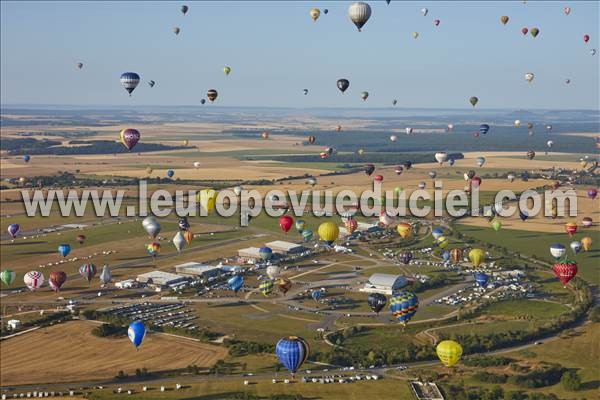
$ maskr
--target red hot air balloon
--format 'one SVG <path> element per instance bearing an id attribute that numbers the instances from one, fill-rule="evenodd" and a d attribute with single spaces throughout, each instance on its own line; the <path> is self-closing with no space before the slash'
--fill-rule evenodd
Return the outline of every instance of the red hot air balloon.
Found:
<path id="1" fill-rule="evenodd" d="M 578 228 L 576 223 L 571 222 L 565 224 L 565 230 L 571 238 L 575 233 L 576 233 Z"/>
<path id="2" fill-rule="evenodd" d="M 577 263 L 567 260 L 565 260 L 562 262 L 554 264 L 553 269 L 555 276 L 560 280 L 562 284 L 566 286 L 573 277 L 575 277 L 578 271 Z"/>
<path id="3" fill-rule="evenodd" d="M 583 37 L 584 42 L 587 43 L 589 42 L 590 38 L 591 37 L 587 34 L 586 33 Z"/>
<path id="4" fill-rule="evenodd" d="M 67 276 L 65 272 L 61 271 L 54 271 L 50 273 L 49 278 L 49 284 L 52 289 L 56 292 L 58 293 L 59 292 L 62 285 L 66 282 L 67 278 Z"/>
<path id="5" fill-rule="evenodd" d="M 86 238 L 86 236 L 82 234 L 81 234 L 77 236 L 76 239 L 77 240 L 79 244 L 83 244 L 85 242 Z"/>
<path id="6" fill-rule="evenodd" d="M 290 230 L 294 223 L 294 222 L 293 218 L 287 215 L 284 215 L 280 217 L 279 221 L 279 225 L 284 232 L 286 233 Z"/>
<path id="7" fill-rule="evenodd" d="M 351 218 L 346 221 L 345 225 L 346 231 L 347 229 L 348 234 L 353 234 L 351 233 L 355 232 L 358 227 L 358 224 L 356 220 L 357 219 Z"/>
<path id="8" fill-rule="evenodd" d="M 525 27 L 521 29 L 521 31 L 523 35 L 527 35 L 527 34 L 529 31 L 530 30 L 526 27 Z"/>
<path id="9" fill-rule="evenodd" d="M 382 175 L 377 175 L 374 177 L 374 181 L 381 182 L 382 182 L 384 178 L 383 177 Z"/>

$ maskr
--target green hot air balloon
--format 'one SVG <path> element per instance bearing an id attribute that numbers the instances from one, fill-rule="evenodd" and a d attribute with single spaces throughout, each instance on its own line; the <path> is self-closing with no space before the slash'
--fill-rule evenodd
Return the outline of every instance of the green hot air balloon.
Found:
<path id="1" fill-rule="evenodd" d="M 13 270 L 7 269 L 3 270 L 0 274 L 0 279 L 6 286 L 10 286 L 15 280 L 16 276 L 16 274 Z"/>
<path id="2" fill-rule="evenodd" d="M 478 103 L 479 99 L 477 97 L 473 96 L 471 97 L 470 97 L 469 101 L 474 108 L 477 103 Z"/>
<path id="3" fill-rule="evenodd" d="M 534 38 L 538 36 L 539 32 L 540 32 L 538 28 L 532 28 L 530 31 L 530 33 Z"/>

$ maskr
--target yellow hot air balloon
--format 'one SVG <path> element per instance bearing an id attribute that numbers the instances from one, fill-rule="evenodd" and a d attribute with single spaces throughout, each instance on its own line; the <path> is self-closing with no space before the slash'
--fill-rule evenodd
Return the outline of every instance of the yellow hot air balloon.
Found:
<path id="1" fill-rule="evenodd" d="M 402 222 L 397 225 L 397 231 L 401 238 L 407 238 L 411 236 L 412 232 L 412 225 L 406 222 Z"/>
<path id="2" fill-rule="evenodd" d="M 476 247 L 469 252 L 468 256 L 473 265 L 473 266 L 478 267 L 481 263 L 485 261 L 485 251 Z"/>
<path id="3" fill-rule="evenodd" d="M 590 250 L 591 250 L 592 244 L 593 242 L 591 237 L 585 237 L 580 240 L 583 250 L 586 252 Z"/>
<path id="4" fill-rule="evenodd" d="M 185 139 L 187 140 L 183 140 L 183 145 L 187 147 L 189 143 L 189 140 Z"/>
<path id="5" fill-rule="evenodd" d="M 319 226 L 318 230 L 318 234 L 321 240 L 330 245 L 338 238 L 339 234 L 339 227 L 333 222 L 324 222 Z"/>
<path id="6" fill-rule="evenodd" d="M 365 152 L 365 150 L 361 148 L 361 149 L 358 150 L 358 154 L 361 155 L 363 155 Z"/>
<path id="7" fill-rule="evenodd" d="M 228 76 L 230 73 L 231 72 L 231 68 L 229 66 L 225 66 L 223 69 L 225 75 Z"/>
<path id="8" fill-rule="evenodd" d="M 214 210 L 215 206 L 216 199 L 218 192 L 212 189 L 204 189 L 199 192 L 198 191 L 197 200 L 200 205 L 201 210 L 205 210 L 206 214 L 210 214 Z"/>
<path id="9" fill-rule="evenodd" d="M 441 236 L 436 239 L 436 243 L 439 248 L 443 249 L 447 247 L 449 242 L 448 238 L 444 236 Z"/>
<path id="10" fill-rule="evenodd" d="M 319 18 L 321 11 L 320 13 L 320 9 L 316 8 L 312 8 L 310 11 L 310 15 L 313 22 L 317 22 L 315 21 Z"/>
<path id="11" fill-rule="evenodd" d="M 452 340 L 444 340 L 439 343 L 436 348 L 436 352 L 438 357 L 443 364 L 448 367 L 451 367 L 460 361 L 463 351 L 462 346 L 458 343 Z"/>

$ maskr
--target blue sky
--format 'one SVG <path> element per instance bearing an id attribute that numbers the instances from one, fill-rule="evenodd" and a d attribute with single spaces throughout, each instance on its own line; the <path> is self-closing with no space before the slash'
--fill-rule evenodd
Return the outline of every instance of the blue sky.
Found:
<path id="1" fill-rule="evenodd" d="M 590 56 L 590 49 L 599 47 L 599 2 L 483 2 L 393 1 L 388 6 L 384 1 L 370 2 L 373 15 L 360 34 L 346 16 L 349 2 L 115 2 L 45 2 L 3 1 L 1 7 L 1 104 L 156 105 L 195 105 L 211 87 L 219 91 L 218 104 L 225 106 L 363 107 L 387 107 L 395 97 L 399 107 L 431 107 L 470 108 L 468 97 L 479 96 L 481 108 L 599 108 L 599 54 Z M 130 99 L 119 83 L 120 74 L 126 71 L 138 71 L 143 81 Z M 330 12 L 313 24 L 308 14 L 312 7 L 327 8 Z M 343 96 L 335 87 L 336 80 L 343 77 L 351 80 L 350 88 Z M 538 27 L 541 33 L 536 39 L 521 34 L 521 27 Z M 533 83 L 528 84 L 523 77 L 527 71 L 536 74 Z M 232 74 L 226 78 L 221 70 L 226 65 L 232 66 Z M 359 94 L 366 89 L 371 95 L 364 104 Z M 185 17 L 179 10 L 184 3 L 191 8 Z M 498 19 L 504 14 L 511 18 L 505 27 Z M 171 33 L 174 25 L 182 28 L 179 37 Z M 564 5 L 573 8 L 569 17 L 563 14 Z M 145 84 L 150 78 L 158 84 L 151 89 Z M 82 71 L 74 68 L 78 61 L 85 63 Z M 425 18 L 420 11 L 424 6 L 430 10 Z M 586 45 L 582 37 L 587 33 L 592 37 Z M 417 41 L 410 35 L 414 31 L 421 33 Z M 439 27 L 434 27 L 433 19 L 441 19 Z M 308 96 L 301 94 L 304 88 L 311 90 Z"/>

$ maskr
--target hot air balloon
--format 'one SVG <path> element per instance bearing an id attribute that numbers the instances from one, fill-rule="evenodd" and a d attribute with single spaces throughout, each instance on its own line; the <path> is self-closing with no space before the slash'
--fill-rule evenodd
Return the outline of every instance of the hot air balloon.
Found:
<path id="1" fill-rule="evenodd" d="M 448 161 L 449 166 L 453 166 L 455 164 L 455 160 L 452 158 L 451 157 Z"/>
<path id="2" fill-rule="evenodd" d="M 463 353 L 463 350 L 461 345 L 455 341 L 451 340 L 444 340 L 439 343 L 436 347 L 436 353 L 441 362 L 447 367 L 451 367 L 459 362 Z"/>
<path id="3" fill-rule="evenodd" d="M 446 130 L 448 131 L 452 131 L 454 129 L 454 125 L 453 124 L 449 124 L 448 123 L 447 128 Z"/>
<path id="4" fill-rule="evenodd" d="M 529 72 L 527 72 L 524 76 L 526 81 L 527 80 L 530 84 L 532 82 L 535 76 L 533 73 Z"/>
<path id="5" fill-rule="evenodd" d="M 486 158 L 482 156 L 480 156 L 476 158 L 476 162 L 479 167 L 481 167 L 485 164 L 486 160 Z"/>
<path id="6" fill-rule="evenodd" d="M 530 33 L 534 38 L 537 37 L 540 32 L 538 28 L 532 28 L 530 31 Z"/>
<path id="7" fill-rule="evenodd" d="M 142 225 L 151 238 L 156 238 L 159 233 L 160 233 L 161 227 L 157 220 L 154 216 L 148 216 L 150 217 L 146 217 L 142 222 Z"/>
<path id="8" fill-rule="evenodd" d="M 546 144 L 547 144 L 547 147 L 551 149 L 553 147 L 554 143 L 554 141 L 552 140 L 548 140 Z"/>
<path id="9" fill-rule="evenodd" d="M 206 101 L 204 98 L 200 100 L 200 102 L 203 106 L 206 102 Z"/>
<path id="10" fill-rule="evenodd" d="M 186 243 L 186 241 L 183 235 L 180 231 L 178 231 L 173 238 L 172 241 L 173 244 L 179 253 L 182 249 L 183 249 Z"/>
<path id="11" fill-rule="evenodd" d="M 243 190 L 244 189 L 240 186 L 235 186 L 233 189 L 235 195 L 239 197 L 240 195 L 241 197 L 241 194 Z"/>
<path id="12" fill-rule="evenodd" d="M 201 211 L 201 215 L 207 215 L 211 213 L 215 208 L 216 202 L 216 198 L 218 194 L 216 190 L 210 189 L 203 189 L 198 193 L 197 198 L 200 205 Z"/>
<path id="13" fill-rule="evenodd" d="M 337 238 L 338 238 L 339 234 L 339 228 L 335 223 L 331 222 L 325 222 L 319 225 L 318 234 L 321 240 L 325 242 L 330 247 Z"/>
<path id="14" fill-rule="evenodd" d="M 587 34 L 586 33 L 583 37 L 584 42 L 587 43 L 589 42 L 590 38 L 591 37 Z"/>
<path id="15" fill-rule="evenodd" d="M 323 10 L 324 14 L 328 14 L 328 9 L 325 9 Z"/>
<path id="16" fill-rule="evenodd" d="M 463 250 L 459 248 L 455 248 L 451 250 L 450 251 L 450 252 L 452 259 L 455 263 L 461 262 L 463 259 Z"/>
<path id="17" fill-rule="evenodd" d="M 211 89 L 207 91 L 207 95 L 206 95 L 209 101 L 214 102 L 218 96 L 218 94 L 217 90 L 213 89 Z"/>
<path id="18" fill-rule="evenodd" d="M 267 267 L 266 272 L 267 276 L 271 279 L 274 279 L 278 277 L 280 273 L 280 267 L 279 267 L 275 265 L 271 265 Z"/>
<path id="19" fill-rule="evenodd" d="M 395 143 L 397 140 L 399 138 L 395 135 L 391 135 L 390 137 L 390 141 Z"/>
<path id="20" fill-rule="evenodd" d="M 149 175 L 151 175 L 153 171 L 154 170 L 150 167 L 147 167 L 146 169 L 146 173 Z"/>
<path id="21" fill-rule="evenodd" d="M 358 225 L 357 221 L 353 218 L 349 218 L 345 223 L 345 228 L 349 235 L 350 233 L 350 235 L 354 232 L 355 232 L 358 227 Z"/>
<path id="22" fill-rule="evenodd" d="M 361 99 L 364 101 L 366 101 L 369 96 L 369 93 L 365 91 L 364 90 L 361 94 Z"/>
<path id="23" fill-rule="evenodd" d="M 440 21 L 439 19 L 435 19 L 433 22 L 435 27 L 439 26 L 440 22 Z"/>
<path id="24" fill-rule="evenodd" d="M 300 337 L 294 336 L 290 336 L 280 339 L 276 345 L 275 352 L 280 362 L 294 375 L 295 373 L 306 360 L 308 358 L 310 350 L 308 343 Z"/>
<path id="25" fill-rule="evenodd" d="M 279 218 L 279 225 L 282 230 L 286 233 L 289 231 L 294 224 L 294 221 L 292 217 L 287 215 L 284 215 Z"/>
<path id="26" fill-rule="evenodd" d="M 383 182 L 384 179 L 382 175 L 377 175 L 373 177 L 374 181 L 379 182 Z"/>
<path id="27" fill-rule="evenodd" d="M 439 152 L 435 153 L 435 158 L 437 162 L 441 165 L 448 159 L 448 154 L 445 152 Z"/>
<path id="28" fill-rule="evenodd" d="M 401 253 L 398 258 L 403 264 L 408 265 L 413 258 L 413 256 L 412 252 L 408 251 L 405 251 Z"/>
<path id="29" fill-rule="evenodd" d="M 585 252 L 589 251 L 592 247 L 593 241 L 591 237 L 586 236 L 581 239 L 581 243 L 582 247 Z"/>
<path id="30" fill-rule="evenodd" d="M 422 190 L 425 189 L 426 185 L 426 182 L 422 181 L 420 183 L 419 181 L 418 188 Z"/>
<path id="31" fill-rule="evenodd" d="M 280 291 L 285 295 L 288 292 L 292 285 L 292 283 L 289 279 L 285 278 L 280 278 L 277 282 L 277 286 Z"/>
<path id="32" fill-rule="evenodd" d="M 479 132 L 484 135 L 488 133 L 490 128 L 491 127 L 487 124 L 481 124 L 479 128 Z"/>
<path id="33" fill-rule="evenodd" d="M 437 175 L 437 172 L 432 170 L 433 171 L 429 171 L 428 174 L 431 179 L 435 179 Z"/>
<path id="34" fill-rule="evenodd" d="M 223 69 L 224 74 L 227 76 L 229 75 L 231 71 L 231 67 L 227 66 L 226 65 Z"/>
<path id="35" fill-rule="evenodd" d="M 153 80 L 150 80 L 149 82 L 148 80 L 148 84 L 152 89 L 155 85 L 157 83 Z"/>
<path id="36" fill-rule="evenodd" d="M 442 255 L 443 260 L 446 262 L 450 260 L 451 256 L 450 252 L 446 250 L 446 251 L 443 252 Z"/>
<path id="37" fill-rule="evenodd" d="M 61 286 L 65 283 L 67 279 L 67 275 L 65 272 L 61 271 L 52 271 L 49 276 L 49 280 L 48 281 L 49 285 L 52 289 L 53 290 L 58 293 L 60 290 Z"/>
<path id="38" fill-rule="evenodd" d="M 432 230 L 432 237 L 433 235 L 434 239 L 438 239 L 440 237 L 444 235 L 444 233 L 442 229 L 440 228 L 435 228 L 433 229 Z"/>
<path id="39" fill-rule="evenodd" d="M 569 7 L 565 7 L 564 6 L 563 11 L 565 15 L 569 15 L 571 11 L 571 8 Z"/>
<path id="40" fill-rule="evenodd" d="M 109 268 L 107 264 L 106 263 L 103 267 L 101 274 L 100 273 L 99 278 L 102 284 L 104 285 L 108 284 L 111 280 L 112 279 L 112 275 Z"/>
<path id="41" fill-rule="evenodd" d="M 24 284 L 32 291 L 34 291 L 38 289 L 43 285 L 44 281 L 44 276 L 41 272 L 37 271 L 30 271 L 24 275 Z"/>
<path id="42" fill-rule="evenodd" d="M 472 106 L 475 107 L 476 103 L 477 104 L 479 100 L 477 97 L 473 96 L 471 97 L 470 97 L 469 101 Z"/>
<path id="43" fill-rule="evenodd" d="M 0 280 L 7 286 L 11 286 L 13 282 L 14 282 L 16 278 L 16 273 L 12 270 L 8 269 L 4 269 L 0 274 Z"/>
<path id="44" fill-rule="evenodd" d="M 487 274 L 480 272 L 479 272 L 475 274 L 475 280 L 478 286 L 479 285 L 481 287 L 486 287 L 489 279 L 489 277 Z"/>
<path id="45" fill-rule="evenodd" d="M 137 143 L 139 142 L 141 135 L 139 131 L 135 129 L 128 128 L 124 129 L 120 132 L 120 140 L 123 145 L 130 151 L 134 148 Z"/>
<path id="46" fill-rule="evenodd" d="M 241 289 L 244 283 L 244 278 L 240 275 L 235 275 L 227 281 L 228 287 L 236 293 Z"/>
<path id="47" fill-rule="evenodd" d="M 576 223 L 570 222 L 565 224 L 565 230 L 570 237 L 574 237 L 573 236 L 577 231 L 578 227 Z"/>
<path id="48" fill-rule="evenodd" d="M 545 127 L 547 132 L 550 133 L 552 131 L 553 127 L 551 124 L 546 124 L 546 126 Z"/>
<path id="49" fill-rule="evenodd" d="M 265 140 L 267 140 L 269 137 L 269 132 L 265 131 L 264 130 L 261 134 L 261 138 Z"/>
<path id="50" fill-rule="evenodd" d="M 8 225 L 8 232 L 11 236 L 14 240 L 20 231 L 20 225 L 15 223 Z"/>
<path id="51" fill-rule="evenodd" d="M 185 231 L 189 229 L 190 227 L 189 221 L 188 221 L 187 217 L 183 217 L 179 219 L 178 223 L 178 227 L 180 230 Z"/>
<path id="52" fill-rule="evenodd" d="M 593 224 L 593 219 L 590 217 L 585 217 L 582 219 L 582 223 L 585 228 L 591 227 Z"/>
<path id="53" fill-rule="evenodd" d="M 425 16 L 428 14 L 428 10 L 427 8 L 423 8 L 422 10 L 421 8 L 421 13 L 424 17 Z"/>
<path id="54" fill-rule="evenodd" d="M 520 219 L 524 222 L 525 221 L 529 218 L 529 216 L 526 212 L 522 211 L 520 211 L 519 214 Z"/>
<path id="55" fill-rule="evenodd" d="M 397 101 L 395 98 L 392 102 L 392 104 L 394 107 L 397 103 Z"/>
<path id="56" fill-rule="evenodd" d="M 397 166 L 396 166 L 394 170 L 397 175 L 401 175 L 404 169 L 403 166 L 399 165 Z"/>
<path id="57" fill-rule="evenodd" d="M 338 79 L 337 82 L 337 86 L 339 90 L 343 93 L 348 89 L 350 83 L 349 82 L 347 79 Z M 338 124 L 338 128 L 342 128 L 339 126 Z M 338 133 L 340 130 L 342 129 L 338 129 Z"/>
<path id="58" fill-rule="evenodd" d="M 304 230 L 306 224 L 304 220 L 297 219 L 295 223 L 295 227 L 299 234 L 300 233 Z"/>
<path id="59" fill-rule="evenodd" d="M 308 242 L 309 241 L 313 238 L 313 233 L 312 231 L 308 229 L 304 229 L 302 232 L 302 236 L 304 240 L 304 241 Z"/>
<path id="60" fill-rule="evenodd" d="M 444 236 L 440 236 L 435 240 L 435 244 L 440 248 L 442 249 L 446 248 L 449 242 L 448 238 Z"/>
<path id="61" fill-rule="evenodd" d="M 323 292 L 320 290 L 314 290 L 311 292 L 311 296 L 315 302 L 318 302 L 323 296 Z"/>
<path id="62" fill-rule="evenodd" d="M 29 156 L 31 155 L 26 155 L 28 154 L 24 155 L 23 156 L 22 158 L 25 163 L 28 163 L 29 162 L 31 157 Z"/>
<path id="63" fill-rule="evenodd" d="M 552 244 L 550 247 L 550 252 L 553 257 L 558 260 L 562 258 L 566 253 L 566 249 L 564 245 L 560 244 Z"/>
<path id="64" fill-rule="evenodd" d="M 597 50 L 595 49 L 591 49 L 590 52 L 590 53 L 593 57 L 597 52 Z"/>
<path id="65" fill-rule="evenodd" d="M 517 118 L 514 122 L 514 126 L 518 128 L 519 127 L 521 126 L 521 121 L 518 119 Z"/>
<path id="66" fill-rule="evenodd" d="M 168 169 L 166 173 L 166 174 L 168 178 L 172 178 L 173 177 L 175 173 L 173 169 Z"/>
<path id="67" fill-rule="evenodd" d="M 91 284 L 91 281 L 96 274 L 97 270 L 94 264 L 90 263 L 88 264 L 83 264 L 79 269 L 79 273 L 82 277 L 88 281 L 88 284 Z"/>
<path id="68" fill-rule="evenodd" d="M 597 197 L 598 191 L 596 188 L 589 188 L 586 193 L 587 197 L 593 200 L 594 199 Z"/>
<path id="69" fill-rule="evenodd" d="M 474 267 L 478 267 L 484 262 L 486 257 L 485 252 L 484 250 L 476 248 L 474 248 L 469 252 L 468 256 L 470 260 Z"/>
<path id="70" fill-rule="evenodd" d="M 259 289 L 262 294 L 266 296 L 270 294 L 273 291 L 274 285 L 273 281 L 269 279 L 261 281 L 260 281 L 259 285 Z"/>
<path id="71" fill-rule="evenodd" d="M 521 30 L 522 34 L 525 35 L 529 32 L 528 28 L 527 27 L 523 27 Z"/>
<path id="72" fill-rule="evenodd" d="M 419 33 L 415 31 L 416 32 L 412 32 L 412 35 L 413 39 L 417 39 L 419 37 Z"/>
<path id="73" fill-rule="evenodd" d="M 360 33 L 362 27 L 366 24 L 371 15 L 371 9 L 369 5 L 363 2 L 356 2 L 349 6 L 348 14 L 352 22 L 354 23 Z"/>
<path id="74" fill-rule="evenodd" d="M 176 35 L 178 35 L 180 32 L 182 30 L 178 27 L 174 27 L 173 29 L 173 33 Z"/>
<path id="75" fill-rule="evenodd" d="M 59 254 L 63 257 L 65 257 L 70 253 L 71 249 L 71 246 L 68 244 L 61 244 L 58 246 L 58 250 Z"/>
<path id="76" fill-rule="evenodd" d="M 464 174 L 464 178 L 465 180 L 469 180 L 473 178 L 476 174 L 474 170 L 470 170 Z"/>
<path id="77" fill-rule="evenodd" d="M 182 5 L 181 8 L 182 15 L 183 14 L 185 15 L 188 11 L 189 9 L 187 5 Z"/>
<path id="78" fill-rule="evenodd" d="M 85 242 L 86 238 L 86 236 L 82 234 L 78 235 L 77 235 L 76 239 L 79 244 L 83 244 Z"/>
<path id="79" fill-rule="evenodd" d="M 566 259 L 561 262 L 557 263 L 553 265 L 553 271 L 555 275 L 565 287 L 571 279 L 575 277 L 578 271 L 578 267 L 576 263 L 567 259 Z"/>
<path id="80" fill-rule="evenodd" d="M 570 247 L 572 251 L 575 255 L 579 253 L 581 251 L 582 247 L 582 243 L 578 241 L 574 241 L 570 243 Z"/>
<path id="81" fill-rule="evenodd" d="M 419 303 L 418 298 L 414 293 L 406 291 L 402 291 L 395 294 L 393 294 L 390 300 L 390 309 L 394 318 L 398 321 L 403 325 L 409 322 L 410 319 L 415 315 L 418 308 Z"/>
<path id="82" fill-rule="evenodd" d="M 136 320 L 131 323 L 128 328 L 128 335 L 129 339 L 135 347 L 137 351 L 144 340 L 146 333 L 146 329 L 144 324 L 141 320 Z"/>
<path id="83" fill-rule="evenodd" d="M 526 157 L 530 160 L 534 159 L 536 154 L 535 155 L 535 151 L 531 150 L 530 150 L 526 153 Z"/>
<path id="84" fill-rule="evenodd" d="M 186 243 L 189 245 L 190 245 L 193 240 L 194 236 L 194 234 L 188 229 L 189 230 L 182 231 L 182 234 Z"/>
<path id="85" fill-rule="evenodd" d="M 273 255 L 273 250 L 269 247 L 264 246 L 259 249 L 259 255 L 261 259 L 266 261 L 271 259 Z"/>
<path id="86" fill-rule="evenodd" d="M 405 131 L 407 135 L 409 135 L 413 132 L 413 128 L 409 127 L 405 128 Z"/>
<path id="87" fill-rule="evenodd" d="M 385 295 L 378 293 L 370 293 L 367 300 L 370 307 L 373 311 L 377 314 L 384 308 L 387 302 L 387 299 Z"/>
<path id="88" fill-rule="evenodd" d="M 500 20 L 503 25 L 506 25 L 508 23 L 509 19 L 509 17 L 507 16 L 502 16 L 501 15 Z"/>
<path id="89" fill-rule="evenodd" d="M 154 258 L 157 256 L 160 251 L 161 246 L 160 243 L 156 242 L 154 242 L 152 243 L 147 245 L 146 248 L 148 254 Z"/>
<path id="90" fill-rule="evenodd" d="M 369 176 L 374 172 L 375 168 L 374 164 L 365 164 L 363 168 L 364 172 Z"/>
<path id="91" fill-rule="evenodd" d="M 412 162 L 410 161 L 406 161 L 403 163 L 403 167 L 407 170 L 411 170 L 410 169 L 412 166 Z"/>
<path id="92" fill-rule="evenodd" d="M 84 64 L 80 62 L 79 61 L 76 65 L 77 69 L 82 69 Z"/>
<path id="93" fill-rule="evenodd" d="M 318 8 L 312 8 L 310 11 L 310 15 L 313 22 L 316 22 L 319 17 L 321 12 L 320 11 Z"/>
<path id="94" fill-rule="evenodd" d="M 140 76 L 136 73 L 132 72 L 126 72 L 121 75 L 120 80 L 120 81 L 122 85 L 129 94 L 131 97 L 131 94 L 137 86 L 138 85 L 140 80 Z"/>
<path id="95" fill-rule="evenodd" d="M 511 173 L 510 172 L 507 176 L 507 179 L 512 183 L 515 179 L 516 178 L 515 174 Z"/>

